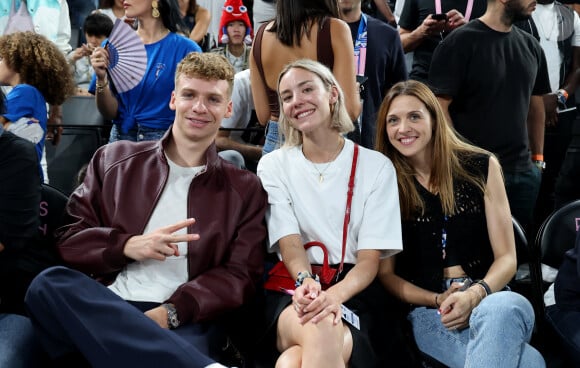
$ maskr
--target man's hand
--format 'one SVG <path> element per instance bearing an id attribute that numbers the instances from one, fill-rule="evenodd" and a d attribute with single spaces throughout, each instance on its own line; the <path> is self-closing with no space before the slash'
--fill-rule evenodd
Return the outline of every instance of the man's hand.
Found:
<path id="1" fill-rule="evenodd" d="M 447 31 L 449 32 L 467 23 L 462 13 L 455 9 L 453 9 L 446 13 L 448 18 L 446 30 Z"/>
<path id="2" fill-rule="evenodd" d="M 182 242 L 187 242 L 197 240 L 200 238 L 199 234 L 173 234 L 174 232 L 187 227 L 195 223 L 195 219 L 188 219 L 172 225 L 158 229 L 150 233 L 143 235 L 131 237 L 125 245 L 124 251 L 124 255 L 129 258 L 139 261 L 149 259 L 153 259 L 163 261 L 170 256 L 179 256 L 179 252 L 177 243 Z"/>
<path id="3" fill-rule="evenodd" d="M 1 242 L 0 244 L 0 252 L 2 252 L 5 248 L 3 244 Z"/>
<path id="4" fill-rule="evenodd" d="M 432 18 L 432 15 L 430 15 L 424 19 L 422 23 L 418 28 L 419 32 L 425 37 L 430 37 L 434 35 L 438 35 L 445 30 L 447 24 L 447 20 L 437 20 Z"/>
<path id="5" fill-rule="evenodd" d="M 162 328 L 167 329 L 169 328 L 168 323 L 168 313 L 166 308 L 162 306 L 159 306 L 144 312 L 145 315 L 154 321 Z"/>
<path id="6" fill-rule="evenodd" d="M 550 93 L 542 96 L 543 101 L 545 109 L 546 119 L 546 126 L 555 126 L 557 122 L 558 118 L 557 110 L 558 102 L 556 93 Z"/>

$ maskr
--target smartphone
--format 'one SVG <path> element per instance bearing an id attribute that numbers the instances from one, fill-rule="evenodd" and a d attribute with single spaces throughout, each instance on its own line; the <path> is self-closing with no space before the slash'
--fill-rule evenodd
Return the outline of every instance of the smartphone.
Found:
<path id="1" fill-rule="evenodd" d="M 447 14 L 443 13 L 439 13 L 437 14 L 433 14 L 432 13 L 431 18 L 438 21 L 447 21 L 448 17 L 447 18 Z"/>

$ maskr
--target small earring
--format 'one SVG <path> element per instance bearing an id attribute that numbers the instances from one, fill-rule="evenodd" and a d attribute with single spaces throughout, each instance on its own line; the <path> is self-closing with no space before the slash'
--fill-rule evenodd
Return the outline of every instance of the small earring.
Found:
<path id="1" fill-rule="evenodd" d="M 157 0 L 153 0 L 151 5 L 152 7 L 152 16 L 155 18 L 159 18 L 160 14 L 159 10 L 158 9 L 158 2 Z"/>

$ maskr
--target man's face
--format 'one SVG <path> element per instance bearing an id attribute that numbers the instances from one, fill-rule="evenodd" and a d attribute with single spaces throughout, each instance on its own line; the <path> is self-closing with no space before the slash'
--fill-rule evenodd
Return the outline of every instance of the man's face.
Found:
<path id="1" fill-rule="evenodd" d="M 246 31 L 246 25 L 241 21 L 233 21 L 228 24 L 226 29 L 230 40 L 229 42 L 234 45 L 239 45 L 243 43 Z"/>
<path id="2" fill-rule="evenodd" d="M 339 0 L 338 4 L 339 6 L 340 11 L 344 14 L 348 14 L 349 13 L 356 8 L 361 6 L 361 0 Z"/>
<path id="3" fill-rule="evenodd" d="M 535 9 L 537 4 L 536 0 L 507 0 L 505 3 L 505 15 L 514 22 L 530 19 L 529 18 Z"/>
<path id="4" fill-rule="evenodd" d="M 106 38 L 106 36 L 100 36 L 90 35 L 86 34 L 86 43 L 90 50 L 92 51 L 94 48 L 99 47 Z"/>
<path id="5" fill-rule="evenodd" d="M 196 77 L 190 77 L 182 74 L 178 79 L 170 101 L 170 108 L 175 111 L 175 119 L 172 131 L 174 135 L 188 140 L 192 142 L 206 143 L 208 145 L 213 141 L 219 129 L 223 119 L 231 116 L 232 112 L 232 103 L 228 93 L 229 83 L 224 80 L 207 80 Z"/>

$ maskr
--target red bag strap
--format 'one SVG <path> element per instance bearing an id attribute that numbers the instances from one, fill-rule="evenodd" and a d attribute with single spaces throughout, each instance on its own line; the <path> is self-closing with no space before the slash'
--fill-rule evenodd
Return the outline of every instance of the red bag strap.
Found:
<path id="1" fill-rule="evenodd" d="M 343 270 L 346 247 L 348 231 L 348 227 L 350 220 L 352 199 L 354 190 L 354 184 L 357 164 L 358 160 L 359 146 L 355 143 L 352 163 L 350 176 L 348 185 L 347 200 L 343 228 L 342 253 L 341 261 L 338 270 L 336 277 L 338 278 L 342 271 Z"/>
<path id="2" fill-rule="evenodd" d="M 329 267 L 328 252 L 325 245 L 323 243 L 316 241 L 312 241 L 305 244 L 304 243 L 304 247 L 306 250 L 312 247 L 318 247 L 322 250 L 323 254 L 323 267 L 324 269 L 328 269 Z"/>

